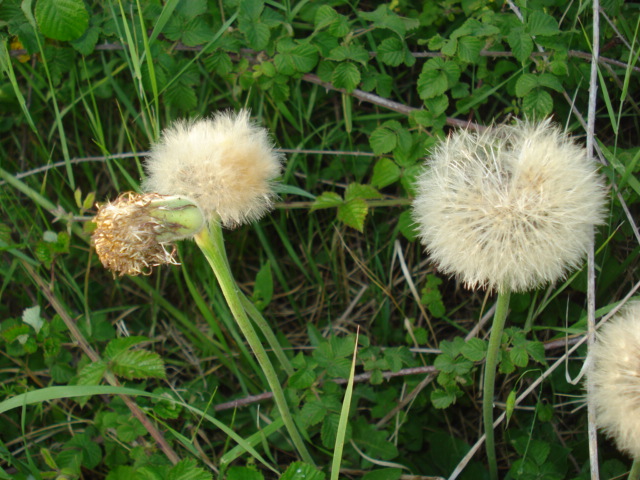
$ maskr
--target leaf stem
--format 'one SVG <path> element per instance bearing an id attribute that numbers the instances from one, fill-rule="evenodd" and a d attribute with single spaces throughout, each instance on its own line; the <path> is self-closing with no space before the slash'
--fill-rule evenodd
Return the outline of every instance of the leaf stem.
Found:
<path id="1" fill-rule="evenodd" d="M 238 325 L 254 353 L 272 391 L 275 402 L 293 443 L 304 462 L 315 466 L 315 464 L 307 449 L 296 427 L 275 370 L 242 304 L 241 295 L 229 269 L 220 223 L 212 222 L 209 228 L 205 228 L 195 236 L 196 243 L 205 255 L 219 283 L 221 289 L 231 311 Z"/>
<path id="2" fill-rule="evenodd" d="M 493 422 L 493 403 L 495 388 L 495 380 L 499 350 L 501 345 L 501 341 L 508 310 L 510 295 L 510 290 L 498 294 L 497 302 L 489 342 L 486 358 L 483 391 L 483 421 L 485 433 L 485 445 L 491 480 L 498 480 L 498 471 L 496 455 Z"/>

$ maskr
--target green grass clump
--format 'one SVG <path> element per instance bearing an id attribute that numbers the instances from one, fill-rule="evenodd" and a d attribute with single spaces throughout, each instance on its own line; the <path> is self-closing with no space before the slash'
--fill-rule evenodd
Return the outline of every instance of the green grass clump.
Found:
<path id="1" fill-rule="evenodd" d="M 165 1 L 4 0 L 0 2 L 0 386 L 0 478 L 306 479 L 353 478 L 392 480 L 410 477 L 489 478 L 482 440 L 482 380 L 496 293 L 470 289 L 439 272 L 417 239 L 410 211 L 417 179 L 434 147 L 455 128 L 481 129 L 492 124 L 551 116 L 580 143 L 589 144 L 610 192 L 605 225 L 597 226 L 593 261 L 552 285 L 510 296 L 508 321 L 500 340 L 494 395 L 495 445 L 499 478 L 585 479 L 624 476 L 633 463 L 605 436 L 595 436 L 579 376 L 586 356 L 590 325 L 636 295 L 640 238 L 634 221 L 640 200 L 638 132 L 638 7 L 619 0 L 603 2 L 596 16 L 582 3 L 556 0 L 500 3 L 485 1 L 391 2 Z M 285 158 L 275 210 L 256 223 L 223 232 L 229 265 L 238 288 L 233 311 L 197 243 L 187 240 L 176 245 L 180 266 L 161 266 L 147 276 L 115 277 L 103 268 L 90 242 L 96 207 L 127 191 L 140 192 L 145 154 L 174 120 L 248 108 L 254 121 L 267 128 Z M 249 342 L 235 319 L 241 309 L 255 329 Z M 254 356 L 256 341 L 264 347 L 266 358 Z"/>

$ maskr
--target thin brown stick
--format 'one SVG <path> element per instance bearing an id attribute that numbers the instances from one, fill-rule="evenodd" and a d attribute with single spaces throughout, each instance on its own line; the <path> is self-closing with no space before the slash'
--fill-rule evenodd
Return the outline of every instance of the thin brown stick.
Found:
<path id="1" fill-rule="evenodd" d="M 90 345 L 66 310 L 56 297 L 51 289 L 44 279 L 26 262 L 22 261 L 22 265 L 32 279 L 38 286 L 56 312 L 62 319 L 69 331 L 73 340 L 90 359 L 93 363 L 101 360 L 99 355 Z M 123 395 L 119 395 L 130 410 L 133 416 L 137 418 L 154 439 L 160 448 L 171 462 L 175 465 L 180 461 L 179 457 L 165 439 L 162 433 L 155 427 L 136 403 L 129 396 Z M 112 375 L 108 375 L 104 378 L 113 386 L 121 386 L 117 379 Z"/>

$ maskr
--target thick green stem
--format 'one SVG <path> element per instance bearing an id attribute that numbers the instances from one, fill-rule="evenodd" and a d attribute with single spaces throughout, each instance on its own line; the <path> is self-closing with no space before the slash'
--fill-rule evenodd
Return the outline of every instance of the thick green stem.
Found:
<path id="1" fill-rule="evenodd" d="M 498 473 L 493 425 L 494 421 L 493 412 L 493 403 L 495 387 L 495 378 L 499 351 L 503 332 L 508 310 L 510 296 L 510 292 L 506 291 L 498 294 L 497 303 L 492 326 L 486 358 L 483 391 L 483 421 L 485 433 L 485 444 L 491 480 L 498 480 Z"/>
<path id="2" fill-rule="evenodd" d="M 628 480 L 639 480 L 640 478 L 640 459 L 636 458 L 633 462 L 631 469 L 629 473 Z"/>
<path id="3" fill-rule="evenodd" d="M 274 368 L 260 340 L 243 307 L 240 293 L 229 269 L 223 239 L 221 226 L 216 223 L 212 223 L 209 229 L 205 228 L 195 236 L 196 242 L 205 255 L 218 281 L 223 294 L 238 325 L 254 353 L 272 391 L 275 402 L 293 443 L 304 462 L 315 465 L 295 424 Z"/>

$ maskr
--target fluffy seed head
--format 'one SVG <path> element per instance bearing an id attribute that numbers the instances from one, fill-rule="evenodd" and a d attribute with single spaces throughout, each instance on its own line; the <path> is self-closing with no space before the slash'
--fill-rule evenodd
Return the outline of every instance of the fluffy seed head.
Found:
<path id="1" fill-rule="evenodd" d="M 259 219 L 271 208 L 274 199 L 273 180 L 281 174 L 281 156 L 274 151 L 272 142 L 266 129 L 256 126 L 250 120 L 249 111 L 243 110 L 236 114 L 228 112 L 216 114 L 213 118 L 207 119 L 178 121 L 165 130 L 146 161 L 147 178 L 143 183 L 143 190 L 168 195 L 183 195 L 193 199 L 202 208 L 208 221 L 220 221 L 226 227 L 233 227 Z"/>
<path id="2" fill-rule="evenodd" d="M 470 288 L 485 287 L 499 290 L 523 291 L 554 281 L 580 265 L 592 238 L 593 225 L 603 223 L 605 190 L 593 163 L 587 159 L 586 151 L 546 120 L 537 124 L 521 121 L 512 126 L 504 125 L 491 127 L 480 133 L 459 130 L 436 147 L 425 170 L 417 181 L 417 195 L 413 205 L 413 214 L 421 240 L 443 272 L 458 275 Z"/>
<path id="3" fill-rule="evenodd" d="M 95 218 L 96 228 L 92 235 L 92 242 L 104 267 L 120 275 L 151 274 L 152 267 L 164 264 L 179 264 L 175 259 L 175 248 L 170 242 L 195 235 L 203 227 L 204 219 L 199 208 L 191 201 L 185 198 L 152 194 L 139 195 L 130 191 L 121 195 L 114 201 L 98 206 L 98 212 Z"/>
<path id="4" fill-rule="evenodd" d="M 606 434 L 614 439 L 619 449 L 630 455 L 635 459 L 640 459 L 640 302 L 636 301 L 626 306 L 615 316 L 599 329 L 597 339 L 590 352 L 591 366 L 588 372 L 588 383 L 590 381 L 589 398 L 595 407 L 597 425 L 604 430 Z"/>

